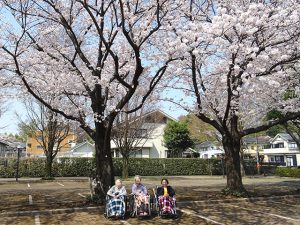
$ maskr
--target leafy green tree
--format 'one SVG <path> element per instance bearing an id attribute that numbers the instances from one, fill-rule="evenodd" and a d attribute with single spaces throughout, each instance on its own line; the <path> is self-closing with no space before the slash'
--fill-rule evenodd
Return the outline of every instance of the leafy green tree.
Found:
<path id="1" fill-rule="evenodd" d="M 195 144 L 194 143 L 190 137 L 190 133 L 188 128 L 188 124 L 186 122 L 178 121 L 180 122 L 173 121 L 169 121 L 164 131 L 164 136 L 163 134 L 165 144 L 168 149 L 169 149 L 171 158 L 172 157 L 180 157 L 182 156 L 182 152 L 186 150 L 187 148 L 191 147 Z"/>
<path id="2" fill-rule="evenodd" d="M 283 126 L 281 125 L 278 125 L 274 126 L 270 128 L 266 131 L 266 134 L 271 137 L 274 137 L 279 133 L 285 132 L 285 130 Z"/>
<path id="3" fill-rule="evenodd" d="M 186 123 L 190 133 L 190 136 L 194 142 L 198 142 L 200 143 L 206 141 L 215 141 L 217 140 L 216 136 L 217 130 L 212 126 L 204 122 L 192 114 L 187 114 L 189 115 L 183 116 L 178 120 L 185 122 Z"/>

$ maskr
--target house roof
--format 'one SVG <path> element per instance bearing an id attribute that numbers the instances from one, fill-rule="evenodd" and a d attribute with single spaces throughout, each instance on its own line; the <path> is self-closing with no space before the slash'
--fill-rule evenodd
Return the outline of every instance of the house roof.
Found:
<path id="1" fill-rule="evenodd" d="M 289 142 L 294 142 L 293 138 L 287 133 L 278 133 L 272 140 L 271 138 L 271 142 L 275 141 L 278 137 L 280 137 L 285 140 Z M 294 135 L 298 138 L 299 138 L 297 134 Z"/>
<path id="2" fill-rule="evenodd" d="M 157 109 L 155 110 L 150 112 L 144 115 L 145 116 L 149 115 L 153 113 L 156 113 L 157 112 L 162 114 L 169 119 L 175 121 L 179 121 L 165 112 L 159 109 Z"/>
<path id="3" fill-rule="evenodd" d="M 92 144 L 88 141 L 84 141 L 84 142 L 77 144 L 68 151 L 69 152 L 76 152 L 76 150 L 80 149 L 82 146 L 87 145 L 93 148 L 94 148 L 94 145 Z"/>
<path id="4" fill-rule="evenodd" d="M 9 147 L 14 148 L 26 148 L 26 144 L 18 141 L 15 141 L 9 138 L 0 137 L 0 143 L 1 143 Z"/>
<path id="5" fill-rule="evenodd" d="M 245 143 L 252 144 L 250 143 L 255 143 L 262 144 L 269 143 L 271 139 L 271 137 L 267 136 L 259 136 L 255 137 L 245 137 L 241 140 Z"/>
<path id="6" fill-rule="evenodd" d="M 158 113 L 167 118 L 174 121 L 179 121 L 173 117 L 169 115 L 163 111 L 159 109 L 155 109 L 157 110 L 154 110 L 144 114 L 145 115 L 139 116 L 138 116 L 134 118 L 131 119 L 130 123 L 132 123 L 141 119 L 145 117 L 150 116 L 153 114 Z M 124 122 L 119 123 L 121 124 Z M 113 126 L 116 127 L 116 125 Z"/>
<path id="7" fill-rule="evenodd" d="M 216 143 L 215 143 L 211 141 L 206 141 L 195 145 L 196 148 L 203 148 L 213 146 L 217 146 Z"/>
<path id="8" fill-rule="evenodd" d="M 184 153 L 199 153 L 197 151 L 192 148 L 189 148 L 185 150 Z"/>

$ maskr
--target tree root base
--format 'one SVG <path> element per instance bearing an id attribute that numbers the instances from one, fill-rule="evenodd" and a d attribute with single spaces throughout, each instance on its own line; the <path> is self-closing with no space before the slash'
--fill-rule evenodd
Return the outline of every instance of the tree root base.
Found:
<path id="1" fill-rule="evenodd" d="M 249 193 L 243 188 L 238 190 L 234 190 L 230 188 L 226 187 L 227 188 L 222 189 L 221 193 L 225 196 L 231 196 L 236 197 L 238 198 L 249 197 Z"/>

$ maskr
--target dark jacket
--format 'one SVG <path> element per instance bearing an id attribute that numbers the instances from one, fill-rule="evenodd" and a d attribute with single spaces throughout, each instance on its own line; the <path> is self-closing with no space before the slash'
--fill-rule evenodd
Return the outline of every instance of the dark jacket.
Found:
<path id="1" fill-rule="evenodd" d="M 173 197 L 175 195 L 175 191 L 174 190 L 171 186 L 167 186 L 168 193 L 170 197 Z M 157 196 L 161 196 L 164 195 L 164 188 L 162 187 L 158 187 L 157 190 Z"/>

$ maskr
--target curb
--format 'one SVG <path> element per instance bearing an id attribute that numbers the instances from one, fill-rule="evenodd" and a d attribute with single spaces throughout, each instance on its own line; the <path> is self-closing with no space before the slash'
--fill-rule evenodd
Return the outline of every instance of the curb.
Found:
<path id="1" fill-rule="evenodd" d="M 25 180 L 20 180 L 17 182 L 14 180 L 3 180 L 1 181 L 0 179 L 0 184 L 2 184 L 9 183 L 9 184 L 13 183 L 17 184 L 20 183 L 24 184 L 22 183 L 36 183 L 53 182 L 60 182 L 58 181 L 65 182 L 87 182 L 88 180 L 88 176 L 85 180 L 85 178 L 80 178 L 76 179 L 76 178 L 69 179 L 65 179 L 61 178 L 63 179 L 48 180 L 44 180 L 40 179 L 31 180 L 27 179 L 29 180 L 23 179 Z"/>
<path id="2" fill-rule="evenodd" d="M 80 207 L 73 208 L 59 209 L 47 210 L 43 210 L 39 211 L 39 210 L 28 211 L 12 212 L 8 212 L 0 213 L 0 217 L 7 216 L 33 216 L 37 214 L 44 215 L 60 214 L 64 213 L 83 212 L 88 212 L 99 211 L 104 209 L 104 207 L 99 206 L 97 207 L 88 207 L 78 208 Z"/>

